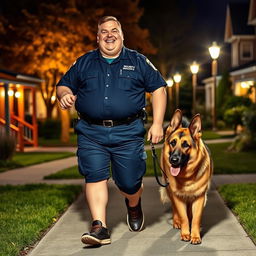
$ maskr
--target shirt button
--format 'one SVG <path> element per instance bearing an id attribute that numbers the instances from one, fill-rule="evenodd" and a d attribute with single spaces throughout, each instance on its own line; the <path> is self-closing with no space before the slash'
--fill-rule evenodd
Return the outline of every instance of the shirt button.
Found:
<path id="1" fill-rule="evenodd" d="M 110 74 L 107 74 L 107 76 L 110 76 Z"/>
<path id="2" fill-rule="evenodd" d="M 105 97 L 106 101 L 108 98 L 109 97 Z"/>
<path id="3" fill-rule="evenodd" d="M 106 86 L 107 87 L 109 87 L 108 83 Z"/>

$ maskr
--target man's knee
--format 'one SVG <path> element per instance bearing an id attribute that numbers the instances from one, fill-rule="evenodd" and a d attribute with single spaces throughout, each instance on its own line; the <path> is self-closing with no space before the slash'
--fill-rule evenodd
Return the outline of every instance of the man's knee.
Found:
<path id="1" fill-rule="evenodd" d="M 132 195 L 139 191 L 140 187 L 141 189 L 142 182 L 140 182 L 136 184 L 127 184 L 117 185 L 119 189 L 123 192 L 127 194 Z"/>

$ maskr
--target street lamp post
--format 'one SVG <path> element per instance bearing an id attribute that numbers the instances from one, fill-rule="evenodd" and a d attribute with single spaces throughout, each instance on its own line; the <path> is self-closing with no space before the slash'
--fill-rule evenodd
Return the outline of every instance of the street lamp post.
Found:
<path id="1" fill-rule="evenodd" d="M 217 78 L 217 58 L 219 57 L 220 49 L 220 48 L 215 41 L 212 45 L 213 46 L 209 47 L 209 51 L 212 59 L 212 70 L 213 84 L 212 107 L 212 122 L 213 130 L 216 130 L 216 96 Z"/>
<path id="2" fill-rule="evenodd" d="M 172 108 L 173 102 L 172 104 L 173 98 L 172 88 L 174 83 L 174 82 L 172 78 L 169 78 L 167 81 L 167 89 L 168 101 L 171 113 L 172 112 Z"/>
<path id="3" fill-rule="evenodd" d="M 199 70 L 199 66 L 195 60 L 192 64 L 191 66 L 190 64 L 190 69 L 192 73 L 192 82 L 193 92 L 192 109 L 192 113 L 195 114 L 196 110 L 196 106 L 195 108 L 196 102 L 196 94 L 197 78 L 197 74 Z"/>
<path id="4" fill-rule="evenodd" d="M 176 86 L 176 108 L 179 108 L 179 84 L 181 80 L 181 75 L 177 72 L 173 77 L 174 80 L 176 85 L 175 88 Z"/>

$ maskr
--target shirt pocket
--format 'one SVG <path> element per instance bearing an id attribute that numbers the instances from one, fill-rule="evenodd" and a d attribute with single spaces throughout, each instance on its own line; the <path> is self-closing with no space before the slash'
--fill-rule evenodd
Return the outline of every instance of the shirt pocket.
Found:
<path id="1" fill-rule="evenodd" d="M 123 90 L 130 90 L 135 88 L 139 86 L 139 78 L 137 73 L 133 71 L 120 70 L 119 77 L 118 87 Z"/>
<path id="2" fill-rule="evenodd" d="M 98 78 L 99 80 L 98 72 L 94 71 L 95 72 L 89 72 L 84 75 L 81 80 L 82 80 L 81 83 L 82 81 L 82 86 L 81 86 L 84 91 L 93 91 L 97 89 L 98 85 Z"/>

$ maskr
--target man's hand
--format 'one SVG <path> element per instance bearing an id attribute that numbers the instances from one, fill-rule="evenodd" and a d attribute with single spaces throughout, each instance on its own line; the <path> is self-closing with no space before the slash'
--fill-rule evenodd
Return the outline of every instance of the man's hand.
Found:
<path id="1" fill-rule="evenodd" d="M 153 123 L 148 132 L 147 140 L 148 142 L 151 138 L 152 143 L 156 144 L 162 140 L 163 138 L 163 133 L 164 135 L 162 125 L 156 124 Z"/>
<path id="2" fill-rule="evenodd" d="M 60 102 L 60 106 L 62 109 L 66 109 L 71 108 L 74 104 L 77 97 L 77 96 L 74 95 L 69 93 L 64 94 L 60 99 L 59 102 Z"/>

